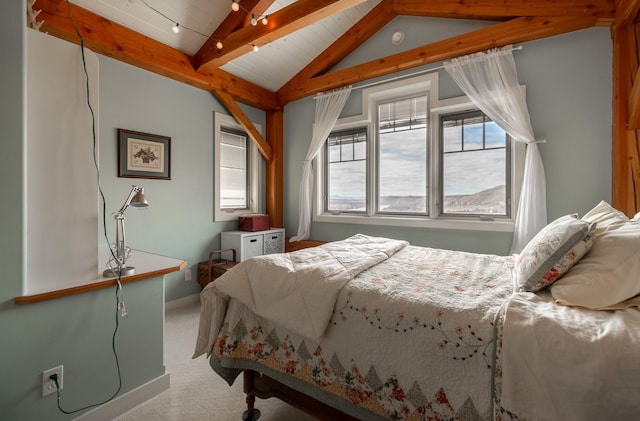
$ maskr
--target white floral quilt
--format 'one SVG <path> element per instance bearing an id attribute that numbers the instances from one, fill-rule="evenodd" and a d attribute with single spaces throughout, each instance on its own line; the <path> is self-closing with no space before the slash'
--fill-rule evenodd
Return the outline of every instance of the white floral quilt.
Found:
<path id="1" fill-rule="evenodd" d="M 419 247 L 407 246 L 346 282 L 339 289 L 331 309 L 327 328 L 319 341 L 255 314 L 249 306 L 222 293 L 213 281 L 201 294 L 202 309 L 200 331 L 194 357 L 210 352 L 210 363 L 216 372 L 231 383 L 243 369 L 252 369 L 272 377 L 360 419 L 428 420 L 433 419 L 487 420 L 492 418 L 492 382 L 497 328 L 495 324 L 501 308 L 513 291 L 511 271 L 513 260 L 511 256 L 484 255 Z M 293 320 L 300 316 L 288 307 L 276 310 Z"/>

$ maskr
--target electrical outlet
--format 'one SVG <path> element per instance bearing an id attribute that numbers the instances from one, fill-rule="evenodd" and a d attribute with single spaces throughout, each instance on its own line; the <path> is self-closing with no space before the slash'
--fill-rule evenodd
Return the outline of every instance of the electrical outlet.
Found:
<path id="1" fill-rule="evenodd" d="M 52 374 L 57 374 L 57 381 L 59 390 L 63 390 L 63 367 L 61 364 L 60 366 L 47 370 L 42 373 L 42 395 L 43 397 L 56 392 L 57 390 L 55 382 L 50 378 Z"/>
<path id="2" fill-rule="evenodd" d="M 186 269 L 184 275 L 184 281 L 189 281 L 193 278 L 192 277 L 191 269 Z"/>

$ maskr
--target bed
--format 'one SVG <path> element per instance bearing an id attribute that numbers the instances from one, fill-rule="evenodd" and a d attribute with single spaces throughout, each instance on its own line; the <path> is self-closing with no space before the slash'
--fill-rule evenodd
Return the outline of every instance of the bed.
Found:
<path id="1" fill-rule="evenodd" d="M 407 420 L 632 419 L 640 413 L 640 364 L 635 363 L 640 339 L 639 283 L 640 263 L 640 223 L 628 219 L 604 202 L 580 219 L 575 214 L 560 218 L 541 231 L 519 256 L 497 256 L 412 246 L 403 241 L 360 235 L 297 252 L 250 258 L 209 285 L 201 292 L 201 318 L 194 358 L 206 354 L 214 371 L 231 384 L 243 373 L 248 408 L 243 419 L 255 419 L 254 398 L 278 397 L 323 420 Z M 608 294 L 601 293 L 585 279 L 585 274 L 601 279 L 606 272 Z M 624 245 L 611 258 L 611 243 L 618 244 L 622 235 Z M 598 262 L 603 259 L 614 262 L 613 271 Z M 594 297 L 596 302 L 569 302 Z M 612 285 L 613 281 L 635 285 Z M 585 294 L 584 284 L 593 289 Z"/>

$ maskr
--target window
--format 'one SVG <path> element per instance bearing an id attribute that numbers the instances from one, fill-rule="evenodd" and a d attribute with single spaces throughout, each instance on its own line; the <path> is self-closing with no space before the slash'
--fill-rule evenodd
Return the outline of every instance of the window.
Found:
<path id="1" fill-rule="evenodd" d="M 264 168 L 263 159 L 253 142 L 242 128 L 232 117 L 215 112 L 214 122 L 214 221 L 225 221 L 237 219 L 239 215 L 263 212 L 262 193 L 264 187 L 260 185 L 259 180 L 264 180 Z"/>
<path id="2" fill-rule="evenodd" d="M 250 196 L 248 191 L 250 170 L 248 165 L 249 157 L 248 138 L 246 133 L 230 129 L 226 127 L 221 127 L 220 132 L 220 205 L 221 209 L 230 210 L 247 210 L 250 206 Z"/>
<path id="3" fill-rule="evenodd" d="M 367 187 L 367 164 L 366 160 L 367 150 L 367 134 L 365 128 L 341 132 L 332 133 L 325 144 L 327 160 L 326 179 L 327 190 L 325 208 L 330 212 L 365 212 L 367 207 L 366 195 Z"/>
<path id="4" fill-rule="evenodd" d="M 509 216 L 510 188 L 510 141 L 508 136 L 499 126 L 480 111 L 471 111 L 466 113 L 442 116 L 440 125 L 441 135 L 441 164 L 440 168 L 442 215 L 450 215 Z"/>
<path id="5" fill-rule="evenodd" d="M 508 231 L 514 229 L 512 198 L 517 198 L 524 165 L 524 147 L 512 141 L 506 133 L 465 97 L 438 100 L 438 79 L 436 73 L 363 90 L 362 115 L 338 120 L 335 129 L 328 138 L 323 152 L 319 158 L 323 165 L 316 165 L 318 185 L 314 221 L 381 225 L 412 226 Z"/>
<path id="6" fill-rule="evenodd" d="M 427 96 L 425 94 L 412 98 L 380 103 L 378 107 L 378 115 L 377 132 L 378 136 L 377 149 L 378 158 L 377 201 L 377 212 L 391 214 L 416 214 L 427 215 Z"/>

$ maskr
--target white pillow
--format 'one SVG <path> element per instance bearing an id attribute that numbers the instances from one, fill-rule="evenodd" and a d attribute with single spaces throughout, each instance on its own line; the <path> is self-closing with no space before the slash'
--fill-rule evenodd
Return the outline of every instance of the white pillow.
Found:
<path id="1" fill-rule="evenodd" d="M 590 252 L 561 279 L 551 287 L 551 294 L 558 304 L 596 309 L 620 308 L 623 301 L 628 300 L 640 293 L 640 222 L 630 220 L 621 212 L 613 208 L 606 202 L 602 201 L 584 216 L 583 220 L 597 223 L 593 247 Z M 630 300 L 625 306 L 638 305 L 638 300 Z"/>
<path id="2" fill-rule="evenodd" d="M 514 272 L 517 290 L 535 292 L 545 288 L 552 284 L 564 274 L 589 251 L 593 242 L 593 231 L 595 225 L 578 219 L 577 215 L 573 214 L 561 217 L 552 222 L 542 229 L 527 245 L 519 255 L 515 265 Z"/>

